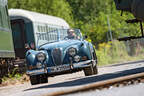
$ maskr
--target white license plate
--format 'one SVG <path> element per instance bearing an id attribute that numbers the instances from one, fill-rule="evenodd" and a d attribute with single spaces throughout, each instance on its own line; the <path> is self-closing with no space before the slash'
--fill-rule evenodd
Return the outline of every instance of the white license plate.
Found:
<path id="1" fill-rule="evenodd" d="M 33 70 L 27 71 L 27 74 L 32 74 L 44 72 L 45 74 L 45 70 L 44 69 L 40 69 L 38 70 Z"/>
<path id="2" fill-rule="evenodd" d="M 59 72 L 63 71 L 70 70 L 70 66 L 68 65 L 62 65 L 58 66 L 52 67 L 50 68 L 51 70 L 51 72 Z"/>

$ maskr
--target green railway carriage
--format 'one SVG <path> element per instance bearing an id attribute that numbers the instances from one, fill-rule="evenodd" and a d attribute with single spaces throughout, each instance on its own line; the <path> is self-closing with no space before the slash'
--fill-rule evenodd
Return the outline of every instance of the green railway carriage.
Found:
<path id="1" fill-rule="evenodd" d="M 35 45 L 35 46 L 34 50 L 37 46 L 39 46 L 43 44 L 51 39 L 56 39 L 51 37 L 50 37 L 45 34 L 49 31 L 65 28 L 66 29 L 70 28 L 69 27 L 69 26 L 66 22 L 66 21 L 60 18 L 52 16 L 42 14 L 34 12 L 21 9 L 9 9 L 9 13 L 10 17 L 12 30 L 15 50 L 16 57 L 25 58 L 25 54 L 27 50 L 25 47 L 25 45 L 31 45 L 31 44 Z"/>
<path id="2" fill-rule="evenodd" d="M 0 58 L 11 58 L 15 57 L 13 45 L 12 34 L 10 25 L 8 11 L 7 4 L 7 0 L 0 0 Z"/>

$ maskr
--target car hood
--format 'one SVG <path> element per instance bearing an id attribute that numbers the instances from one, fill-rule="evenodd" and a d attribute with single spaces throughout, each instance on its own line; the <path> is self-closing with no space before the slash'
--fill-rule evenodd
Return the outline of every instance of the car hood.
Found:
<path id="1" fill-rule="evenodd" d="M 51 43 L 43 45 L 38 49 L 41 50 L 51 50 L 57 48 L 62 48 L 64 50 L 69 47 L 73 46 L 77 46 L 83 43 L 81 42 L 83 41 L 77 40 L 62 40 L 62 41 Z"/>

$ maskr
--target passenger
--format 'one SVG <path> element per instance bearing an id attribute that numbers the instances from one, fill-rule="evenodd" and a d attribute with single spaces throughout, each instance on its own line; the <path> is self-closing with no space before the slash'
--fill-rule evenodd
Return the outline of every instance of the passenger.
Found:
<path id="1" fill-rule="evenodd" d="M 67 34 L 69 35 L 64 38 L 71 39 L 77 39 L 77 37 L 73 29 L 68 29 Z"/>

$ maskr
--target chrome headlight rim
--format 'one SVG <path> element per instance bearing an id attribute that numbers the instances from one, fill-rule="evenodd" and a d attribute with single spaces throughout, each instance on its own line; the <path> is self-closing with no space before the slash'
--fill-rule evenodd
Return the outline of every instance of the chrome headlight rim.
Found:
<path id="1" fill-rule="evenodd" d="M 39 52 L 36 56 L 37 60 L 41 62 L 43 62 L 46 58 L 46 57 L 45 53 L 41 52 Z"/>
<path id="2" fill-rule="evenodd" d="M 79 55 L 75 55 L 77 56 L 74 56 L 74 60 L 75 62 L 79 62 L 81 57 Z"/>
<path id="3" fill-rule="evenodd" d="M 43 63 L 38 62 L 36 63 L 36 67 L 40 69 L 40 67 L 41 69 L 43 65 L 41 64 Z"/>
<path id="4" fill-rule="evenodd" d="M 76 48 L 72 47 L 68 49 L 68 53 L 71 57 L 72 56 L 76 55 L 77 52 Z"/>

